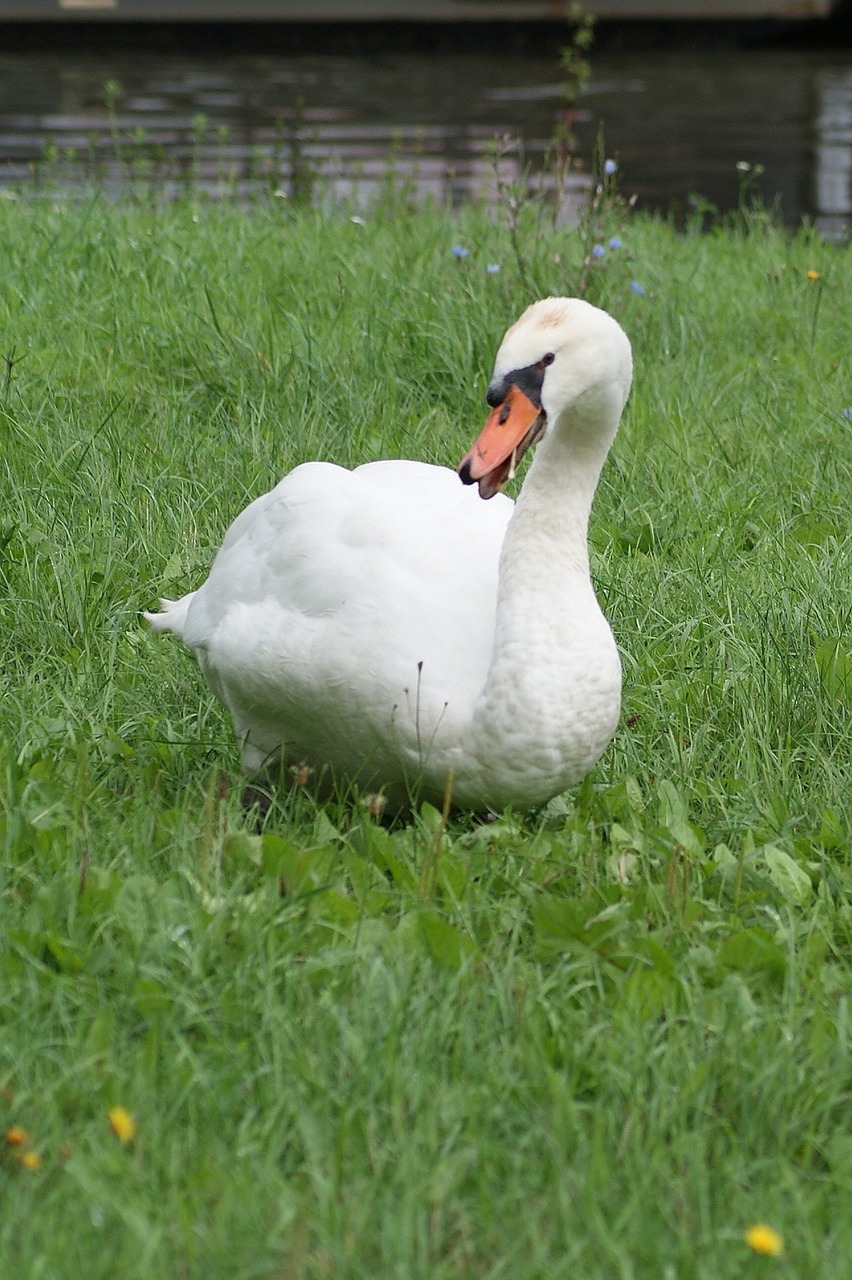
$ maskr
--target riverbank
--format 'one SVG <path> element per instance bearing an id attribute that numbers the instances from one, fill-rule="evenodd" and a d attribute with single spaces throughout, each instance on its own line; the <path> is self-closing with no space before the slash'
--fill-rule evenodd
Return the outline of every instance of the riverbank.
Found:
<path id="1" fill-rule="evenodd" d="M 759 213 L 683 235 L 610 201 L 578 232 L 525 205 L 515 226 L 480 211 L 413 210 L 392 189 L 373 211 L 324 217 L 273 196 L 248 209 L 191 195 L 172 203 L 20 197 L 0 199 L 3 501 L 0 535 L 3 777 L 0 1113 L 6 1130 L 0 1272 L 57 1277 L 432 1277 L 738 1278 L 769 1265 L 783 1275 L 845 1280 L 850 1253 L 848 1095 L 852 830 L 848 808 L 852 650 L 848 612 L 852 322 L 849 249 L 780 231 Z M 321 456 L 347 465 L 395 455 L 455 466 L 483 419 L 486 382 L 500 334 L 531 297 L 580 289 L 622 321 L 635 347 L 636 385 L 595 505 L 591 534 L 594 580 L 624 656 L 625 710 L 616 740 L 587 782 L 540 814 L 482 825 L 425 811 L 411 826 L 384 831 L 357 805 L 316 806 L 294 785 L 256 837 L 241 820 L 234 736 L 186 653 L 149 635 L 139 611 L 197 584 L 233 515 L 298 461 Z M 764 1221 L 785 1237 L 782 1261 L 757 1258 L 744 1232 Z"/>

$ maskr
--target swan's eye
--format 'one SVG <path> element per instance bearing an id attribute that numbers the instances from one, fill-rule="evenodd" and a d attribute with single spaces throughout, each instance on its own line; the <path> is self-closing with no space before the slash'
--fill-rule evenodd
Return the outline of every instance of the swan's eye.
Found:
<path id="1" fill-rule="evenodd" d="M 540 362 L 541 367 L 545 367 L 551 365 L 554 361 L 555 357 L 554 353 L 547 353 Z"/>

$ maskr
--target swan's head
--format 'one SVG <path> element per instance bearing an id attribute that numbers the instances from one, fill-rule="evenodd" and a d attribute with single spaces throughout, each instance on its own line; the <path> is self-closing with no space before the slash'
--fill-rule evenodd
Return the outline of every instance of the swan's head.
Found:
<path id="1" fill-rule="evenodd" d="M 465 484 L 479 483 L 480 497 L 490 498 L 511 478 L 522 454 L 546 434 L 564 429 L 588 436 L 593 447 L 597 443 L 604 455 L 610 444 L 629 391 L 632 375 L 631 347 L 625 333 L 610 315 L 579 298 L 548 298 L 532 304 L 506 333 L 498 353 L 486 398 L 492 410 L 479 437 L 460 465 L 459 474 Z"/>

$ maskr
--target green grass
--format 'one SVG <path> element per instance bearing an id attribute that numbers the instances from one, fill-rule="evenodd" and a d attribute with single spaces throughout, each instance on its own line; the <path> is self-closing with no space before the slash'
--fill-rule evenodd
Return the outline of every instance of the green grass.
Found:
<path id="1" fill-rule="evenodd" d="M 31 1171 L 3 1152 L 0 1275 L 34 1278 L 520 1280 L 729 1280 L 770 1274 L 790 1280 L 847 1280 L 852 1249 L 852 968 L 850 541 L 852 284 L 848 250 L 780 232 L 758 215 L 704 236 L 605 209 L 593 234 L 624 240 L 594 265 L 587 294 L 618 316 L 635 344 L 636 386 L 594 509 L 593 572 L 625 658 L 624 722 L 588 782 L 539 814 L 482 825 L 425 811 L 409 826 L 382 830 L 364 813 L 285 794 L 261 836 L 241 825 L 233 734 L 185 650 L 147 634 L 138 611 L 197 584 L 236 511 L 300 460 L 411 456 L 454 465 L 481 424 L 489 368 L 502 331 L 534 294 L 572 292 L 581 271 L 582 237 L 521 216 L 522 272 L 500 219 L 384 205 L 360 223 L 263 203 L 249 210 L 189 198 L 173 204 L 0 200 L 0 356 L 2 731 L 0 1023 L 0 1124 L 25 1126 L 42 1167 Z M 757 1220 L 785 1234 L 783 1258 L 754 1256 L 742 1235 Z M 116 1102 L 134 1112 L 137 1137 L 121 1147 L 106 1120 Z"/>

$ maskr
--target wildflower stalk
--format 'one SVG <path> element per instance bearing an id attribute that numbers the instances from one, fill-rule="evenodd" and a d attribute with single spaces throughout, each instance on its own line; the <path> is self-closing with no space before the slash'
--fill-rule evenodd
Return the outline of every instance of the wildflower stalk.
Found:
<path id="1" fill-rule="evenodd" d="M 529 293 L 533 290 L 533 284 L 527 260 L 522 248 L 519 228 L 521 212 L 529 197 L 525 181 L 525 172 L 521 155 L 520 178 L 514 183 L 504 183 L 501 177 L 500 168 L 500 160 L 512 150 L 520 150 L 520 141 L 506 134 L 496 143 L 493 154 L 497 203 L 505 216 L 510 243 L 522 284 Z"/>
<path id="2" fill-rule="evenodd" d="M 562 197 L 567 176 L 573 162 L 577 144 L 574 128 L 577 116 L 580 98 L 590 79 L 591 67 L 587 55 L 594 38 L 594 18 L 581 4 L 575 2 L 569 7 L 568 20 L 572 27 L 571 38 L 560 52 L 560 63 L 564 76 L 561 114 L 554 133 L 554 143 L 556 162 L 554 178 L 555 196 L 553 207 L 554 226 L 559 222 L 562 209 Z"/>
<path id="3" fill-rule="evenodd" d="M 585 296 L 596 259 L 594 251 L 595 241 L 603 230 L 603 214 L 614 205 L 617 195 L 617 165 L 614 161 L 605 159 L 602 129 L 597 136 L 593 169 L 594 179 L 590 188 L 588 200 L 579 228 L 583 244 L 584 255 L 577 285 L 578 296 Z"/>

